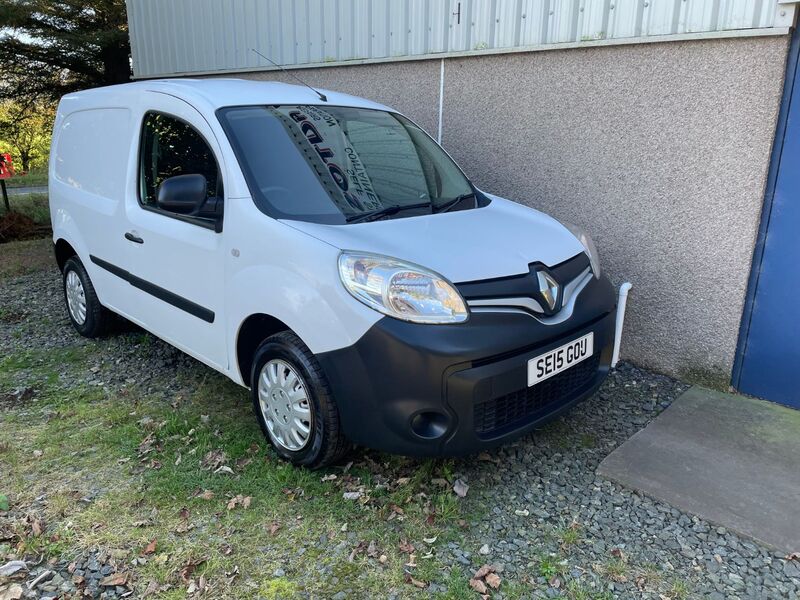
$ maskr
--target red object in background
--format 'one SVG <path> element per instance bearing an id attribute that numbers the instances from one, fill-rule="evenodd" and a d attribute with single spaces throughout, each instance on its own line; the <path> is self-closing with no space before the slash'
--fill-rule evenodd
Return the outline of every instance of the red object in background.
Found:
<path id="1" fill-rule="evenodd" d="M 13 177 L 15 173 L 14 171 L 12 159 L 10 154 L 6 153 L 0 153 L 0 157 L 2 157 L 2 160 L 0 160 L 0 179 L 7 179 Z"/>

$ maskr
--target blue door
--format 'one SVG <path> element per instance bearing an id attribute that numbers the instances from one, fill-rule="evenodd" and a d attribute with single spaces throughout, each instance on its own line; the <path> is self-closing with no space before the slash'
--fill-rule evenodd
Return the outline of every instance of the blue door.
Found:
<path id="1" fill-rule="evenodd" d="M 772 157 L 759 238 L 754 257 L 747 302 L 744 310 L 733 386 L 745 393 L 800 409 L 800 71 L 798 67 L 798 34 L 796 29 L 791 45 L 783 100 Z"/>

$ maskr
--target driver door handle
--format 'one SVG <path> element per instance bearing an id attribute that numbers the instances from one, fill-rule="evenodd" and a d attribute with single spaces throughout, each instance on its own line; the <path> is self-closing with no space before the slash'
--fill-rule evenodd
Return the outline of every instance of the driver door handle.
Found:
<path id="1" fill-rule="evenodd" d="M 144 240 L 140 237 L 138 237 L 135 233 L 131 232 L 126 232 L 124 235 L 125 239 L 138 244 L 143 244 Z"/>

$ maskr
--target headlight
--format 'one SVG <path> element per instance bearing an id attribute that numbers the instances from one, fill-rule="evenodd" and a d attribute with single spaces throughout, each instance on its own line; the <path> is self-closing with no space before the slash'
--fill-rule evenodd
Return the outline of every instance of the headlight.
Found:
<path id="1" fill-rule="evenodd" d="M 586 253 L 589 257 L 592 271 L 596 278 L 600 278 L 600 264 L 598 251 L 593 241 L 586 231 L 576 225 L 562 222 L 562 223 L 580 242 L 584 247 Z"/>
<path id="2" fill-rule="evenodd" d="M 468 312 L 465 302 L 453 285 L 437 274 L 422 267 L 392 258 L 374 254 L 342 252 L 338 262 L 340 277 L 346 289 L 357 299 L 373 309 L 395 318 L 418 323 L 459 323 L 467 320 Z"/>

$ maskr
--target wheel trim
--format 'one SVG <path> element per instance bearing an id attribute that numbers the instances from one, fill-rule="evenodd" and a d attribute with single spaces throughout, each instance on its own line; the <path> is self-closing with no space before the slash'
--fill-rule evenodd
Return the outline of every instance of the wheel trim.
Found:
<path id="1" fill-rule="evenodd" d="M 86 318 L 87 310 L 85 292 L 81 279 L 75 271 L 71 270 L 67 272 L 65 286 L 68 309 L 71 316 L 78 325 L 84 325 Z"/>
<path id="2" fill-rule="evenodd" d="M 306 384 L 295 368 L 286 361 L 279 359 L 272 359 L 262 367 L 258 380 L 258 395 L 260 410 L 270 436 L 276 445 L 294 452 L 301 450 L 308 444 L 310 439 L 312 415 Z"/>

